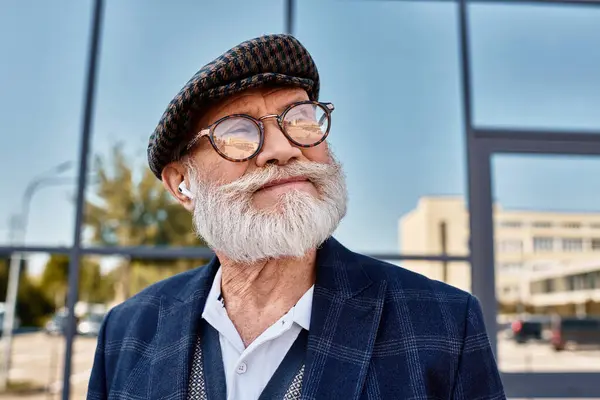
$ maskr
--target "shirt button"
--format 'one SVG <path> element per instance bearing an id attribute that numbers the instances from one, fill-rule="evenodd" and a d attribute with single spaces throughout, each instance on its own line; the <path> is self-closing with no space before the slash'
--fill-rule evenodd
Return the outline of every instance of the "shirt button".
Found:
<path id="1" fill-rule="evenodd" d="M 239 364 L 237 368 L 237 373 L 240 374 L 244 374 L 247 370 L 247 364 L 243 362 Z"/>

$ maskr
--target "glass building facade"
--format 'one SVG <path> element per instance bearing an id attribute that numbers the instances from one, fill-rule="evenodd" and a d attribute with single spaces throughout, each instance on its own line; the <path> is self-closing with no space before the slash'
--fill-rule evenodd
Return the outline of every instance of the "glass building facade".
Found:
<path id="1" fill-rule="evenodd" d="M 347 171 L 351 209 L 335 236 L 353 250 L 383 259 L 472 292 L 481 301 L 491 341 L 509 398 L 600 398 L 600 348 L 555 351 L 551 346 L 552 322 L 540 322 L 540 335 L 523 343 L 516 338 L 525 324 L 557 318 L 600 318 L 600 161 L 600 4 L 590 1 L 294 1 L 159 2 L 102 0 L 42 2 L 9 2 L 0 18 L 0 66 L 1 108 L 0 164 L 5 170 L 0 203 L 0 283 L 6 285 L 3 321 L 9 320 L 16 299 L 15 334 L 2 339 L 10 387 L 30 386 L 64 399 L 83 397 L 93 359 L 98 315 L 156 281 L 201 264 L 213 255 L 192 232 L 189 215 L 171 202 L 145 164 L 147 140 L 172 96 L 199 67 L 239 42 L 266 33 L 293 32 L 312 53 L 322 77 L 321 100 L 336 103 L 329 141 Z"/>

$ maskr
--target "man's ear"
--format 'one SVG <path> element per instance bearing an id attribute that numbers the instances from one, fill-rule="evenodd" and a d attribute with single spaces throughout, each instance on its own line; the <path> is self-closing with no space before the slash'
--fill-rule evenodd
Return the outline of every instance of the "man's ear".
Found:
<path id="1" fill-rule="evenodd" d="M 189 211 L 193 211 L 193 200 L 180 191 L 179 187 L 182 182 L 184 183 L 186 188 L 190 187 L 190 183 L 185 181 L 186 175 L 186 169 L 181 162 L 176 161 L 169 164 L 164 168 L 161 174 L 163 185 L 180 204 Z"/>

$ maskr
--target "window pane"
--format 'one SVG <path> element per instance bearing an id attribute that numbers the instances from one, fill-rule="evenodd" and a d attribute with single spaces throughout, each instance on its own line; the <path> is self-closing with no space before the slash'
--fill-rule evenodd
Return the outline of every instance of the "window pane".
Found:
<path id="1" fill-rule="evenodd" d="M 189 79 L 204 65 L 232 46 L 267 32 L 281 32 L 284 27 L 284 3 L 267 0 L 254 1 L 184 2 L 166 2 L 138 0 L 128 1 L 111 0 L 106 2 L 104 30 L 94 126 L 93 152 L 96 157 L 93 167 L 96 172 L 106 172 L 108 179 L 88 191 L 88 212 L 86 216 L 86 243 L 94 245 L 114 246 L 118 245 L 141 246 L 169 245 L 194 246 L 203 244 L 193 235 L 191 218 L 188 212 L 174 202 L 148 168 L 146 153 L 149 138 L 170 101 Z"/>
<path id="2" fill-rule="evenodd" d="M 517 4 L 476 4 L 469 7 L 470 15 L 470 37 L 472 52 L 474 99 L 474 121 L 477 126 L 498 126 L 522 128 L 572 129 L 600 131 L 600 115 L 597 111 L 600 105 L 600 68 L 600 48 L 596 45 L 600 40 L 600 7 Z"/>
<path id="3" fill-rule="evenodd" d="M 91 1 L 61 0 L 50 2 L 9 0 L 2 2 L 0 17 L 0 93 L 0 119 L 2 126 L 0 137 L 0 166 L 3 171 L 0 189 L 0 246 L 25 240 L 26 244 L 63 245 L 71 243 L 74 220 L 74 202 L 76 167 L 81 122 L 91 5 Z M 25 214 L 25 218 L 16 219 L 19 214 Z"/>
<path id="4" fill-rule="evenodd" d="M 507 240 L 523 242 L 522 250 L 512 253 L 504 251 L 501 246 L 496 246 L 496 291 L 500 312 L 498 319 L 503 327 L 499 335 L 498 357 L 501 370 L 514 372 L 535 371 L 600 371 L 600 252 L 596 249 L 600 243 L 596 226 L 600 221 L 600 208 L 597 201 L 600 196 L 597 186 L 588 184 L 600 171 L 600 158 L 584 157 L 530 156 L 498 155 L 493 158 L 495 213 L 496 222 L 507 219 L 520 221 L 524 229 L 516 230 L 496 224 L 495 234 L 496 244 Z"/>
<path id="5" fill-rule="evenodd" d="M 537 252 L 552 251 L 554 247 L 554 238 L 550 237 L 534 237 L 533 240 L 533 246 L 534 252 Z"/>
<path id="6" fill-rule="evenodd" d="M 297 36 L 307 47 L 317 63 L 321 77 L 321 100 L 335 103 L 329 140 L 337 156 L 344 165 L 348 180 L 350 204 L 348 214 L 335 236 L 355 251 L 372 252 L 440 253 L 439 223 L 445 221 L 447 225 L 447 252 L 466 255 L 468 246 L 468 223 L 464 209 L 465 173 L 464 145 L 459 97 L 456 10 L 455 4 L 440 2 L 343 2 L 331 0 L 296 1 L 297 14 L 296 25 Z M 372 25 L 364 21 L 378 21 Z"/>

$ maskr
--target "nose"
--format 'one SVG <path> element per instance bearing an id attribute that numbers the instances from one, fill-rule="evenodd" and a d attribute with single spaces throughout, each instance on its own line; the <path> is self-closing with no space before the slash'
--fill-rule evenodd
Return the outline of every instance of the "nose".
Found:
<path id="1" fill-rule="evenodd" d="M 259 167 L 264 167 L 267 163 L 273 163 L 279 165 L 284 165 L 295 159 L 301 158 L 302 152 L 298 147 L 292 145 L 281 130 L 277 122 L 274 118 L 270 118 L 263 121 L 264 131 L 264 142 L 261 151 L 256 158 L 256 165 Z"/>

